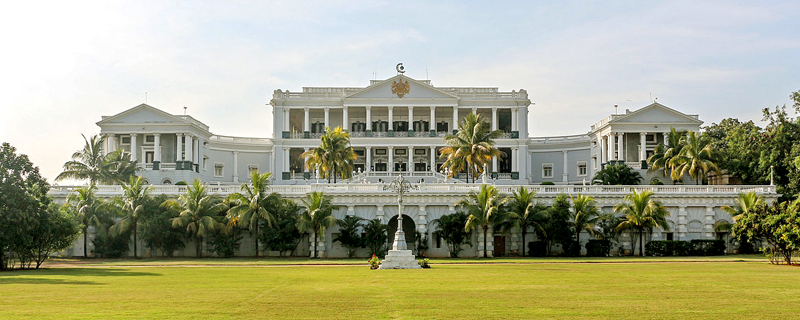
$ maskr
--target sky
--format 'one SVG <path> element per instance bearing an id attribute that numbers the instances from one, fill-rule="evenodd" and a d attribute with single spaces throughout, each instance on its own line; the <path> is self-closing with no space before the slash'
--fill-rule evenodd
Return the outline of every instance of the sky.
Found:
<path id="1" fill-rule="evenodd" d="M 656 99 L 660 103 L 688 114 L 698 114 L 707 125 L 729 117 L 760 122 L 762 109 L 790 103 L 789 94 L 800 89 L 800 2 L 794 1 L 594 1 L 364 1 L 281 1 L 136 1 L 15 1 L 3 5 L 0 15 L 0 142 L 8 142 L 32 160 L 51 183 L 71 154 L 85 144 L 80 136 L 100 133 L 95 123 L 144 102 L 176 115 L 185 112 L 208 125 L 214 134 L 265 138 L 272 135 L 270 98 L 275 89 L 299 91 L 305 86 L 368 86 L 370 78 L 385 79 L 395 75 L 395 64 L 402 62 L 411 78 L 431 80 L 434 86 L 498 87 L 502 91 L 526 89 L 532 102 L 529 113 L 530 136 L 554 136 L 586 133 L 591 125 L 612 113 L 646 106 Z"/>

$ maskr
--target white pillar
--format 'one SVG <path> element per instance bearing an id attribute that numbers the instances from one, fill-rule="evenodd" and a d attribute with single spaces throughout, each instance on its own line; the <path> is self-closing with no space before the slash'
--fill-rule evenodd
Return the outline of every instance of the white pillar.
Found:
<path id="1" fill-rule="evenodd" d="M 177 145 L 176 150 L 176 162 L 181 161 L 183 161 L 183 145 L 182 141 L 183 137 L 183 133 L 177 133 L 176 136 Z"/>
<path id="2" fill-rule="evenodd" d="M 388 154 L 389 152 L 388 159 L 387 170 L 388 172 L 392 172 L 393 170 L 393 156 L 394 152 L 393 151 L 394 147 L 393 146 L 389 146 L 388 149 Z"/>
<path id="3" fill-rule="evenodd" d="M 479 108 L 475 107 L 472 107 L 471 110 L 472 113 L 477 115 L 477 109 Z"/>
<path id="4" fill-rule="evenodd" d="M 518 163 L 519 159 L 518 153 L 519 155 L 518 148 L 519 147 L 513 147 L 512 150 L 511 160 L 512 168 L 512 172 L 518 172 Z"/>
<path id="5" fill-rule="evenodd" d="M 283 118 L 284 120 L 283 125 L 284 131 L 286 131 L 291 132 L 290 119 L 290 109 L 286 108 L 288 107 L 283 107 Z"/>
<path id="6" fill-rule="evenodd" d="M 679 236 L 677 240 L 686 240 L 688 230 L 687 229 L 687 217 L 688 215 L 686 210 L 686 206 L 679 206 L 678 217 L 677 222 L 678 236 Z"/>
<path id="7" fill-rule="evenodd" d="M 595 167 L 595 170 L 600 167 L 601 167 L 604 162 L 604 154 L 603 141 L 602 136 L 598 135 L 597 137 L 596 135 L 598 150 L 598 165 L 596 169 Z"/>
<path id="8" fill-rule="evenodd" d="M 233 151 L 233 182 L 239 182 L 238 169 L 238 151 Z"/>
<path id="9" fill-rule="evenodd" d="M 105 135 L 106 141 L 106 147 L 105 154 L 115 151 L 114 146 L 114 135 L 112 134 L 107 134 Z"/>
<path id="10" fill-rule="evenodd" d="M 569 175 L 569 171 L 570 169 L 568 165 L 568 151 L 566 150 L 562 150 L 563 161 L 563 165 L 562 182 L 568 183 Z"/>
<path id="11" fill-rule="evenodd" d="M 431 130 L 436 131 L 436 126 L 435 111 L 435 107 L 431 105 L 430 110 L 429 131 Z"/>
<path id="12" fill-rule="evenodd" d="M 430 149 L 430 168 L 431 166 L 430 172 L 436 172 L 438 171 L 436 167 L 436 148 L 435 146 L 431 146 Z"/>
<path id="13" fill-rule="evenodd" d="M 286 147 L 284 147 L 283 150 L 284 151 L 283 172 L 289 172 L 290 170 L 290 148 Z"/>
<path id="14" fill-rule="evenodd" d="M 417 222 L 418 230 L 422 235 L 426 235 L 427 233 L 427 216 L 426 205 L 419 205 L 418 221 Z"/>
<path id="15" fill-rule="evenodd" d="M 343 125 L 342 125 L 344 130 L 349 131 L 350 129 L 349 121 L 348 108 L 347 106 L 344 106 L 342 110 L 343 112 L 343 119 L 342 121 Z"/>
<path id="16" fill-rule="evenodd" d="M 615 159 L 615 154 L 614 156 L 615 150 L 615 133 L 611 133 L 607 135 L 608 151 L 608 160 L 610 161 Z"/>
<path id="17" fill-rule="evenodd" d="M 131 161 L 135 161 L 134 162 L 138 160 L 137 147 L 137 134 L 133 132 L 130 136 L 131 140 L 130 153 L 131 157 Z"/>
<path id="18" fill-rule="evenodd" d="M 642 132 L 641 134 L 640 132 L 640 141 L 639 160 L 640 162 L 644 160 L 646 160 L 646 138 L 647 134 L 646 132 Z"/>
<path id="19" fill-rule="evenodd" d="M 185 142 L 185 161 L 193 162 L 192 161 L 193 159 L 194 139 L 192 135 L 187 133 L 188 134 L 185 134 L 186 139 Z"/>
<path id="20" fill-rule="evenodd" d="M 413 158 L 414 154 L 414 148 L 413 146 L 409 146 L 408 149 L 408 163 L 407 172 L 413 172 L 414 170 L 414 162 Z"/>
<path id="21" fill-rule="evenodd" d="M 413 106 L 409 106 L 408 109 L 408 125 L 410 130 L 414 130 L 413 123 Z"/>
<path id="22" fill-rule="evenodd" d="M 203 149 L 204 143 L 202 139 L 203 138 L 198 137 L 197 142 L 197 155 L 196 155 L 198 166 L 198 172 L 201 170 L 205 170 L 204 166 L 203 168 L 204 154 Z"/>
<path id="23" fill-rule="evenodd" d="M 367 131 L 371 131 L 373 130 L 372 125 L 371 112 L 371 108 L 372 107 L 368 106 L 366 108 L 366 129 Z"/>
<path id="24" fill-rule="evenodd" d="M 492 159 L 492 172 L 498 172 L 499 163 L 498 162 L 498 157 L 496 156 L 495 155 Z"/>
<path id="25" fill-rule="evenodd" d="M 459 129 L 459 116 L 458 107 L 454 106 L 453 109 L 453 120 L 448 133 L 451 133 Z"/>
<path id="26" fill-rule="evenodd" d="M 377 205 L 376 215 L 376 219 L 379 219 L 382 223 L 384 220 L 384 205 Z"/>
<path id="27" fill-rule="evenodd" d="M 715 214 L 713 206 L 706 206 L 704 230 L 705 231 L 704 238 L 710 240 L 715 239 L 713 226 L 715 222 Z"/>
<path id="28" fill-rule="evenodd" d="M 371 156 L 372 153 L 371 146 L 366 146 L 366 156 L 365 171 L 369 172 L 372 171 L 371 168 L 372 165 Z"/>
<path id="29" fill-rule="evenodd" d="M 388 129 L 389 131 L 393 131 L 393 108 L 394 107 L 390 106 L 388 108 Z"/>
<path id="30" fill-rule="evenodd" d="M 304 124 L 303 131 L 306 132 L 310 132 L 310 116 L 309 109 L 310 108 L 306 107 L 304 109 Z"/>
<path id="31" fill-rule="evenodd" d="M 349 216 L 355 216 L 355 214 L 354 205 L 347 205 L 347 211 L 346 215 Z"/>
<path id="32" fill-rule="evenodd" d="M 618 137 L 617 160 L 625 160 L 625 156 L 624 151 L 625 150 L 624 145 L 624 138 L 625 132 L 616 133 Z"/>
<path id="33" fill-rule="evenodd" d="M 330 127 L 329 116 L 330 116 L 329 107 L 325 107 L 324 110 L 324 128 L 326 128 Z M 325 131 L 327 131 L 326 129 Z"/>
<path id="34" fill-rule="evenodd" d="M 497 107 L 492 107 L 492 111 L 491 128 L 492 131 L 498 130 L 498 128 Z"/>
<path id="35" fill-rule="evenodd" d="M 511 108 L 511 116 L 512 126 L 511 130 L 514 131 L 518 131 L 518 115 L 519 109 L 517 108 Z"/>
<path id="36" fill-rule="evenodd" d="M 155 133 L 154 136 L 154 161 L 159 162 L 161 162 L 161 150 L 160 137 L 160 133 Z"/>

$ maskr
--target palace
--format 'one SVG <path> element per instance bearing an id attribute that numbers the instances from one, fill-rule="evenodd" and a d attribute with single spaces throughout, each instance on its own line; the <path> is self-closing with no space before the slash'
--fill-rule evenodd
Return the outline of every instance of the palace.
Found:
<path id="1" fill-rule="evenodd" d="M 535 190 L 542 203 L 550 204 L 557 194 L 588 194 L 595 198 L 603 211 L 610 212 L 631 189 L 653 190 L 671 213 L 669 232 L 655 232 L 653 239 L 715 239 L 713 225 L 719 221 L 730 221 L 730 217 L 719 208 L 724 205 L 733 205 L 738 192 L 755 191 L 770 199 L 777 198 L 774 186 L 697 186 L 685 176 L 686 185 L 671 185 L 671 180 L 647 172 L 646 160 L 658 143 L 664 143 L 670 128 L 697 132 L 703 122 L 695 115 L 687 115 L 656 102 L 634 111 L 611 115 L 590 126 L 586 133 L 554 137 L 528 137 L 528 119 L 531 103 L 527 90 L 500 91 L 493 87 L 436 87 L 428 80 L 415 80 L 400 73 L 386 80 L 371 80 L 367 87 L 304 87 L 301 91 L 275 90 L 271 99 L 273 128 L 272 138 L 232 137 L 212 133 L 206 124 L 188 115 L 172 115 L 144 103 L 112 116 L 104 116 L 97 124 L 106 139 L 107 150 L 122 149 L 138 162 L 139 174 L 154 186 L 154 193 L 179 194 L 186 188 L 175 183 L 199 179 L 210 184 L 214 193 L 225 194 L 237 192 L 240 184 L 248 182 L 250 171 L 273 172 L 271 190 L 290 198 L 299 198 L 314 189 L 332 195 L 337 206 L 336 218 L 354 214 L 367 219 L 381 219 L 396 230 L 397 205 L 393 195 L 382 187 L 400 174 L 419 187 L 406 196 L 403 224 L 408 236 L 416 231 L 429 236 L 429 256 L 447 256 L 447 247 L 441 240 L 432 238 L 432 220 L 457 210 L 455 202 L 480 185 L 470 183 L 463 174 L 450 178 L 441 168 L 440 149 L 445 145 L 444 136 L 457 130 L 460 119 L 473 112 L 490 121 L 492 130 L 502 130 L 503 136 L 495 141 L 503 156 L 494 159 L 477 182 L 494 184 L 507 193 L 522 184 Z M 300 154 L 319 145 L 319 138 L 326 129 L 340 126 L 351 133 L 351 145 L 358 156 L 352 178 L 333 184 L 319 179 L 316 170 L 306 168 Z M 624 164 L 639 171 L 645 179 L 642 186 L 591 186 L 591 179 L 605 164 Z M 492 235 L 486 249 L 479 240 L 464 251 L 464 255 L 482 255 L 484 249 L 495 255 L 513 254 L 523 245 L 516 231 L 506 235 Z M 324 256 L 343 257 L 346 251 L 331 240 L 337 228 L 332 228 L 318 245 Z M 119 186 L 100 186 L 98 194 L 112 196 L 121 193 Z M 71 187 L 54 187 L 51 193 L 56 199 L 71 193 Z M 75 254 L 82 253 L 81 243 L 76 245 Z M 243 251 L 253 250 L 243 241 Z M 307 243 L 300 254 L 309 253 Z M 657 179 L 667 185 L 652 185 Z M 193 252 L 192 244 L 187 244 L 187 252 Z"/>

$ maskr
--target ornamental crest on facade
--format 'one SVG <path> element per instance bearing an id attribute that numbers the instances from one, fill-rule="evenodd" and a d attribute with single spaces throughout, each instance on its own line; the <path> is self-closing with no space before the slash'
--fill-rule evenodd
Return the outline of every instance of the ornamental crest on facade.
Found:
<path id="1" fill-rule="evenodd" d="M 393 81 L 393 83 L 391 87 L 392 91 L 392 93 L 397 95 L 400 98 L 409 93 L 410 87 L 408 83 L 408 81 L 403 82 L 401 79 L 399 82 Z"/>

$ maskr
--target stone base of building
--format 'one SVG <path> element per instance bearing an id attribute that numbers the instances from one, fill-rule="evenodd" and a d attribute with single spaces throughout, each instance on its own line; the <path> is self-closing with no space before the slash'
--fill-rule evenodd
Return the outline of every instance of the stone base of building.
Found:
<path id="1" fill-rule="evenodd" d="M 421 267 L 413 254 L 411 250 L 389 250 L 388 254 L 381 264 L 379 269 L 421 269 Z"/>

